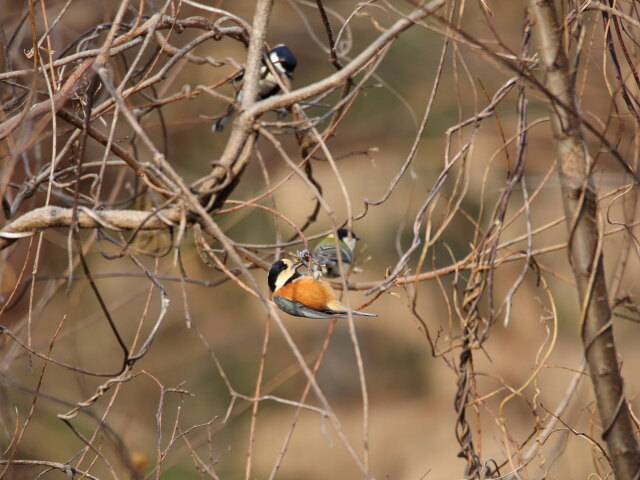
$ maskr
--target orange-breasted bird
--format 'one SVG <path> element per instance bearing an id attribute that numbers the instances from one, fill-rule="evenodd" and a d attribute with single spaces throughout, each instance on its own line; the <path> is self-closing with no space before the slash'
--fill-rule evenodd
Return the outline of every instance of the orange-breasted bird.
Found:
<path id="1" fill-rule="evenodd" d="M 280 259 L 271 265 L 268 275 L 268 284 L 273 296 L 274 303 L 283 311 L 291 315 L 310 318 L 343 318 L 348 317 L 349 309 L 336 300 L 333 290 L 327 282 L 313 277 L 300 275 L 296 270 L 300 263 L 285 259 Z M 378 316 L 373 314 L 351 310 L 351 314 L 363 316 Z"/>
<path id="2" fill-rule="evenodd" d="M 335 238 L 334 234 L 330 234 L 318 243 L 314 249 L 313 254 L 320 268 L 321 273 L 325 276 L 330 277 L 340 277 L 340 272 Z M 342 228 L 336 231 L 338 238 L 338 244 L 343 267 L 346 271 L 353 261 L 356 244 L 359 238 L 354 232 L 346 228 Z"/>

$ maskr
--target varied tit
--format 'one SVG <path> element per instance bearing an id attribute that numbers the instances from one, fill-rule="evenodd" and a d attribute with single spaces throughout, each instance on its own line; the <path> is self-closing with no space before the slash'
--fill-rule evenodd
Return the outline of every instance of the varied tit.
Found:
<path id="1" fill-rule="evenodd" d="M 327 282 L 313 277 L 301 275 L 295 270 L 301 263 L 282 258 L 271 265 L 268 275 L 268 284 L 273 296 L 274 303 L 283 311 L 294 316 L 313 318 L 346 318 L 349 312 L 354 315 L 367 316 L 378 316 L 373 314 L 350 310 L 336 300 L 333 290 Z"/>
<path id="2" fill-rule="evenodd" d="M 287 45 L 283 44 L 279 44 L 270 51 L 269 58 L 275 69 L 279 74 L 291 79 L 294 71 L 297 65 L 297 60 Z M 277 80 L 266 65 L 263 64 L 260 70 L 260 79 L 258 85 L 258 99 L 261 100 L 276 94 L 280 91 L 280 86 Z M 229 105 L 223 117 L 219 118 L 212 126 L 212 131 L 222 131 L 234 113 L 236 109 L 234 105 Z M 236 84 L 241 84 L 244 77 L 244 70 L 234 77 L 232 81 Z M 236 101 L 239 102 L 242 96 L 241 88 L 236 97 Z"/>
<path id="3" fill-rule="evenodd" d="M 340 277 L 341 275 L 336 248 L 336 243 L 334 234 L 330 234 L 318 243 L 315 248 L 313 254 L 320 268 L 321 273 L 325 276 L 330 277 Z M 343 266 L 345 269 L 353 263 L 354 253 L 357 241 L 360 239 L 354 232 L 346 228 L 342 228 L 337 231 L 338 241 Z"/>

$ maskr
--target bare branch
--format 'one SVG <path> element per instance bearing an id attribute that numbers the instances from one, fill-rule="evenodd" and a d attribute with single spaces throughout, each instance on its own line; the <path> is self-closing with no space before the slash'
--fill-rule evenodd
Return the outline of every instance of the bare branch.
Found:
<path id="1" fill-rule="evenodd" d="M 552 104 L 550 110 L 569 236 L 569 258 L 576 280 L 582 311 L 580 321 L 582 338 L 603 428 L 603 435 L 613 461 L 617 480 L 635 480 L 640 473 L 640 447 L 636 439 L 636 433 L 626 404 L 613 331 L 601 247 L 602 234 L 598 220 L 596 192 L 591 179 L 592 164 L 583 141 L 581 120 L 569 111 Z M 536 17 L 541 53 L 547 72 L 547 88 L 573 111 L 577 111 L 576 99 L 563 35 L 556 14 L 554 1 L 549 0 L 530 0 L 530 8 Z"/>

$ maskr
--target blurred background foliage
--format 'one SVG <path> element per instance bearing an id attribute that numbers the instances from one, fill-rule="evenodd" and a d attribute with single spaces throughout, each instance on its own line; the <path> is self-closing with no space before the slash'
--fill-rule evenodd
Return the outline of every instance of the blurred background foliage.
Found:
<path id="1" fill-rule="evenodd" d="M 136 255 L 166 288 L 171 302 L 167 316 L 148 354 L 134 366 L 132 379 L 113 387 L 71 421 L 75 432 L 56 416 L 91 397 L 104 380 L 46 363 L 1 335 L 1 446 L 14 457 L 69 463 L 100 478 L 125 478 L 159 473 L 165 480 L 207 477 L 200 460 L 221 478 L 242 478 L 247 468 L 253 402 L 230 395 L 229 385 L 242 396 L 253 397 L 268 332 L 261 393 L 297 402 L 307 382 L 293 355 L 258 300 L 230 281 L 206 287 L 226 275 L 202 263 L 189 229 L 179 248 L 187 278 L 203 282 L 182 284 L 173 253 L 160 258 Z M 469 271 L 462 271 L 404 287 L 393 287 L 365 309 L 380 317 L 354 320 L 366 378 L 370 471 L 375 479 L 462 478 L 464 469 L 455 435 L 456 349 L 435 358 L 409 305 L 417 294 L 417 310 L 442 352 L 456 343 L 461 330 L 457 310 Z M 579 303 L 564 247 L 536 256 L 538 272 L 530 270 L 515 295 L 509 326 L 497 317 L 487 341 L 474 357 L 476 400 L 469 411 L 479 454 L 502 465 L 518 448 L 526 452 L 563 397 L 583 357 L 577 321 Z M 327 143 L 347 187 L 354 214 L 361 213 L 364 199 L 381 199 L 406 159 L 429 100 L 444 42 L 443 29 L 416 26 L 398 37 Z M 50 229 L 44 233 L 33 291 L 25 280 L 33 272 L 35 240 L 24 239 L 2 252 L 2 299 L 6 303 L 24 267 L 26 272 L 18 293 L 1 313 L 0 322 L 37 350 L 69 364 L 94 371 L 118 371 L 123 355 L 81 270 L 68 284 L 68 229 Z M 451 41 L 448 46 L 427 126 L 412 164 L 387 201 L 370 209 L 352 227 L 362 239 L 354 282 L 381 281 L 411 243 L 414 218 L 444 166 L 447 129 L 483 110 L 498 88 L 514 75 L 461 42 Z M 453 153 L 471 138 L 473 146 L 445 184 L 429 217 L 432 232 L 445 221 L 451 198 L 461 203 L 422 265 L 422 272 L 445 267 L 466 257 L 490 218 L 515 157 L 515 142 L 503 143 L 517 133 L 517 90 L 513 89 L 476 131 L 468 126 L 451 136 Z M 168 104 L 139 121 L 148 135 L 188 184 L 208 174 L 227 143 L 231 129 L 212 134 L 210 120 L 224 110 L 225 103 L 203 92 Z M 160 311 L 158 292 L 128 257 L 108 259 L 102 253 L 120 251 L 90 230 L 80 233 L 92 275 L 125 343 L 141 345 Z M 590 383 L 582 380 L 551 437 L 521 474 L 523 478 L 581 478 L 610 470 L 593 443 L 601 438 Z M 617 93 L 611 86 L 614 75 L 606 63 L 600 14 L 591 10 L 582 15 L 588 46 L 576 74 L 581 110 L 612 139 L 632 164 L 637 160 L 637 137 L 630 117 L 616 112 Z M 276 477 L 284 479 L 358 478 L 360 474 L 325 417 L 304 408 Z M 335 72 L 325 51 L 326 37 L 315 3 L 276 1 L 267 36 L 268 44 L 287 43 L 299 60 L 291 88 L 309 85 Z M 359 455 L 363 455 L 363 397 L 348 321 L 339 320 L 316 378 Z M 530 127 L 524 183 L 529 195 L 542 186 L 529 208 L 533 230 L 563 217 L 549 124 L 545 120 Z M 524 2 L 478 2 L 451 2 L 457 27 L 499 49 L 497 38 L 518 53 L 526 14 Z M 181 61 L 156 88 L 155 97 L 217 84 L 245 62 L 246 50 L 237 40 L 225 38 L 204 42 L 191 53 L 227 62 L 218 68 Z M 403 2 L 324 1 L 336 32 L 348 17 L 352 44 L 341 60 L 346 63 L 379 35 L 413 5 Z M 258 404 L 249 478 L 269 478 L 296 407 L 267 399 Z M 636 192 L 614 197 L 629 180 L 592 138 L 586 138 L 592 154 L 599 157 L 595 176 L 604 216 L 634 225 Z M 237 243 L 270 244 L 290 237 L 294 231 L 265 211 L 247 208 L 213 217 L 227 235 Z M 2 72 L 30 67 L 31 37 L 26 2 L 5 0 L 0 11 L 4 47 Z M 112 21 L 120 2 L 74 1 L 49 37 L 55 53 L 95 24 Z M 606 237 L 604 248 L 608 280 L 619 287 L 615 298 L 638 298 L 638 254 L 634 245 L 620 280 L 616 278 L 622 256 L 633 242 L 624 230 Z M 638 409 L 638 315 L 630 311 L 630 319 L 614 319 L 627 396 L 633 408 Z M 301 227 L 315 206 L 312 192 L 295 175 L 264 201 Z M 310 366 L 318 357 L 330 323 L 282 315 L 283 321 Z M 10 181 L 17 186 L 51 155 L 51 130 L 19 152 Z M 314 175 L 338 221 L 347 221 L 347 205 L 328 162 L 319 155 L 313 161 Z M 263 172 L 256 154 L 230 198 L 247 201 L 266 190 Z M 521 260 L 496 267 L 493 297 L 499 306 L 524 267 Z M 263 137 L 256 146 L 273 185 L 288 174 L 291 169 Z M 564 220 L 534 235 L 532 250 L 565 244 L 567 237 Z M 520 237 L 508 249 L 513 253 L 527 250 L 525 214 L 502 231 L 500 244 Z M 141 161 L 151 161 L 147 148 L 132 149 L 133 130 L 120 118 L 113 137 Z M 546 100 L 531 85 L 526 87 L 529 123 L 547 116 Z M 134 247 L 162 251 L 173 239 L 167 232 L 141 233 Z M 251 23 L 255 1 L 211 2 Z M 138 48 L 110 60 L 111 78 L 121 81 Z M 290 157 L 300 162 L 300 150 L 289 128 L 274 129 Z M 28 124 L 2 143 L 2 167 L 6 169 L 20 135 L 29 136 Z M 217 16 L 184 3 L 173 2 L 171 16 Z M 4 478 L 34 478 L 44 467 L 10 466 Z M 339 97 L 337 92 L 305 110 L 310 117 L 323 116 Z M 503 407 L 506 436 L 498 419 L 501 401 L 526 382 L 541 362 L 536 378 Z M 332 227 L 324 211 L 304 234 L 320 236 Z M 506 219 L 510 219 L 525 203 L 519 186 L 511 197 Z M 119 169 L 108 169 L 102 181 L 104 199 L 118 180 Z M 189 30 L 169 37 L 175 47 L 183 46 L 202 32 Z M 89 139 L 85 160 L 100 160 L 105 147 Z M 118 199 L 129 199 L 136 177 L 127 171 Z M 44 204 L 44 189 L 24 203 L 17 215 Z M 44 1 L 49 23 L 62 10 L 65 1 Z M 47 92 L 43 79 L 32 76 L 19 82 Z M 5 102 L 18 88 L 5 81 L 0 87 Z M 351 290 L 350 303 L 358 306 L 371 298 Z M 142 94 L 127 97 L 130 108 L 149 101 Z M 37 33 L 44 34 L 43 11 L 35 8 Z M 267 293 L 265 271 L 256 268 L 254 276 Z M 274 248 L 258 251 L 270 263 L 279 252 Z M 148 15 L 161 2 L 140 2 Z M 167 449 L 171 435 L 192 429 Z M 69 136 L 59 119 L 59 144 Z M 130 21 L 139 2 L 132 2 L 124 20 Z M 271 112 L 260 120 L 289 120 Z M 418 253 L 409 264 L 410 273 L 417 271 Z M 232 87 L 223 85 L 217 91 L 232 96 Z M 5 47 L 12 33 L 17 37 L 10 51 Z M 43 478 L 62 478 L 63 472 L 50 472 Z M 306 403 L 320 406 L 312 392 Z M 152 59 L 155 50 L 149 49 L 142 62 Z M 566 15 L 572 2 L 560 2 Z M 88 452 L 81 437 L 92 442 Z M 106 133 L 112 124 L 97 125 Z M 554 320 L 550 297 L 558 311 Z M 26 425 L 18 445 L 16 435 Z M 503 474 L 514 468 L 506 462 Z"/>

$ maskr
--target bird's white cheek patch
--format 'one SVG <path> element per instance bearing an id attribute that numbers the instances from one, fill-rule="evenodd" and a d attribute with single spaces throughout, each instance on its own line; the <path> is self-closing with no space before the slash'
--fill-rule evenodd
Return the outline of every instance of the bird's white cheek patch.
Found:
<path id="1" fill-rule="evenodd" d="M 282 272 L 277 278 L 275 284 L 275 290 L 273 291 L 276 291 L 283 287 L 285 284 L 293 274 L 293 272 Z"/>

